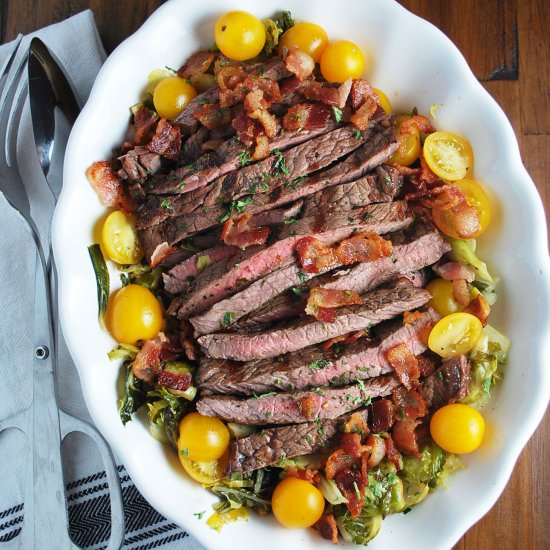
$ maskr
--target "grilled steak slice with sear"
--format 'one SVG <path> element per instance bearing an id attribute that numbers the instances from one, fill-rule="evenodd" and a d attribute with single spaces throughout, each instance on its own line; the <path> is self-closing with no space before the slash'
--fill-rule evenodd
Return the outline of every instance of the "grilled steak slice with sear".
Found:
<path id="1" fill-rule="evenodd" d="M 314 421 L 319 422 L 325 419 L 334 419 L 368 404 L 373 398 L 389 395 L 393 389 L 399 386 L 397 378 L 391 375 L 384 375 L 355 385 L 338 388 L 320 388 L 316 391 L 305 391 L 294 393 L 269 393 L 245 399 L 229 396 L 211 396 L 200 398 L 196 405 L 198 413 L 208 416 L 215 416 L 227 421 L 250 425 L 302 423 Z"/>
<path id="2" fill-rule="evenodd" d="M 288 265 L 294 261 L 294 246 L 302 236 L 314 235 L 327 244 L 332 244 L 350 236 L 354 231 L 359 230 L 381 234 L 401 229 L 412 223 L 412 216 L 406 204 L 402 200 L 390 203 L 382 203 L 368 206 L 358 211 L 358 215 L 351 221 L 345 212 L 334 214 L 326 219 L 314 218 L 303 219 L 294 224 L 283 227 L 277 241 L 269 247 L 253 246 L 199 274 L 191 286 L 188 293 L 175 299 L 170 306 L 169 312 L 176 315 L 181 319 L 187 318 L 206 309 L 220 300 L 275 270 Z"/>
<path id="3" fill-rule="evenodd" d="M 220 359 L 202 357 L 200 361 L 198 384 L 201 390 L 217 394 L 250 395 L 264 393 L 275 390 L 284 391 L 329 385 L 340 386 L 392 372 L 392 367 L 384 355 L 387 350 L 400 343 L 405 343 L 412 353 L 419 355 L 426 350 L 426 337 L 433 325 L 439 319 L 439 315 L 431 308 L 424 312 L 419 313 L 413 321 L 406 324 L 400 322 L 392 322 L 377 333 L 374 342 L 364 338 L 344 347 L 343 352 L 339 353 L 329 350 L 324 351 L 318 344 L 279 357 L 241 363 Z"/>
<path id="4" fill-rule="evenodd" d="M 430 408 L 438 408 L 446 404 L 453 403 L 465 397 L 469 391 L 471 366 L 466 356 L 461 355 L 444 360 L 442 366 L 438 368 L 435 372 L 423 381 L 421 387 L 421 393 Z"/>
<path id="5" fill-rule="evenodd" d="M 410 286 L 401 286 L 394 288 L 374 290 L 364 296 L 364 304 L 339 308 L 336 312 L 336 317 L 333 323 L 326 323 L 311 319 L 296 322 L 287 327 L 268 330 L 258 334 L 223 333 L 211 334 L 200 337 L 198 341 L 206 354 L 212 357 L 246 361 L 256 359 L 267 358 L 294 351 L 355 331 L 368 328 L 381 322 L 395 317 L 402 313 L 421 307 L 431 299 L 431 295 L 428 291 Z"/>

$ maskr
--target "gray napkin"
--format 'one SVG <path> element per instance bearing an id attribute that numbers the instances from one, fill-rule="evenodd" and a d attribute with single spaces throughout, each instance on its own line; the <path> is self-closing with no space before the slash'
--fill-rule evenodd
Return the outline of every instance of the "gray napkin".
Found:
<path id="1" fill-rule="evenodd" d="M 0 281 L 3 287 L 0 296 L 0 420 L 26 408 L 32 395 L 30 374 L 34 344 L 32 340 L 34 299 L 35 245 L 25 223 L 0 194 Z M 109 501 L 106 480 L 97 451 L 85 436 L 73 433 L 63 443 L 64 471 L 70 522 L 70 533 L 75 543 L 84 548 L 103 548 L 109 534 Z M 97 73 L 105 58 L 105 53 L 97 32 L 92 12 L 88 10 L 59 23 L 40 30 L 24 38 L 23 46 L 28 45 L 32 36 L 39 35 L 60 62 L 69 78 L 81 106 L 86 101 Z M 123 548 L 136 550 L 140 548 L 182 548 L 186 550 L 198 550 L 202 547 L 184 532 L 152 509 L 136 489 L 122 465 L 118 461 L 124 501 L 126 531 Z M 24 436 L 15 430 L 0 431 L 0 542 L 14 539 L 20 532 L 24 517 L 23 487 L 24 460 L 28 445 Z M 37 209 L 53 201 L 42 174 L 35 153 L 28 102 L 19 125 L 18 160 L 25 186 Z M 58 393 L 61 408 L 70 414 L 91 421 L 84 402 L 77 372 L 65 346 L 61 345 L 58 351 L 59 362 L 57 375 Z M 12 49 L 12 45 L 0 45 L 0 65 Z"/>

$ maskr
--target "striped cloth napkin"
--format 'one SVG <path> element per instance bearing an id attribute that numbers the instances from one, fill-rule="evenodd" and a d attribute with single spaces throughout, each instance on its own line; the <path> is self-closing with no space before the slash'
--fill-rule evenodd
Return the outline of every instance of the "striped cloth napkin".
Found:
<path id="1" fill-rule="evenodd" d="M 0 318 L 0 421 L 26 407 L 31 398 L 31 380 L 27 373 L 31 372 L 34 295 L 35 251 L 34 243 L 24 222 L 0 194 L 0 280 L 3 284 L 0 302 L 2 314 Z M 110 505 L 105 473 L 94 445 L 83 434 L 71 434 L 63 444 L 63 459 L 71 537 L 78 546 L 88 549 L 104 548 L 110 532 Z M 69 78 L 81 104 L 86 101 L 96 75 L 105 58 L 105 53 L 97 32 L 92 12 L 88 10 L 59 23 L 36 32 L 59 60 Z M 125 534 L 123 548 L 129 550 L 142 550 L 156 548 L 198 550 L 202 548 L 192 537 L 151 508 L 132 482 L 123 465 L 117 461 L 125 507 Z M 14 429 L 0 432 L 0 542 L 15 541 L 24 523 L 23 487 L 24 461 L 27 445 L 25 437 Z M 39 206 L 53 200 L 45 184 L 36 158 L 27 104 L 24 111 L 19 132 L 18 155 L 19 163 L 28 192 Z M 71 414 L 90 421 L 82 395 L 78 374 L 64 344 L 59 346 L 58 392 L 61 408 Z M 0 46 L 0 65 L 12 49 L 10 44 Z M 32 35 L 23 38 L 27 45 Z M 55 541 L 47 541 L 55 549 Z"/>

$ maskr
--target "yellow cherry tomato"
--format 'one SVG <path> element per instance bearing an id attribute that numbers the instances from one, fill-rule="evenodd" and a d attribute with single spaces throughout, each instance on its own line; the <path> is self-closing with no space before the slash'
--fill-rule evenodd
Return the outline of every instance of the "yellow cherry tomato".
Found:
<path id="1" fill-rule="evenodd" d="M 228 461 L 228 454 L 224 455 L 221 459 L 209 461 L 194 461 L 185 456 L 185 450 L 180 450 L 178 452 L 181 465 L 189 476 L 194 480 L 204 485 L 211 485 L 220 481 L 223 477 Z"/>
<path id="2" fill-rule="evenodd" d="M 143 250 L 138 237 L 134 222 L 131 218 L 120 211 L 113 211 L 108 215 L 103 224 L 102 229 L 102 240 L 103 248 L 107 255 L 111 260 L 120 264 L 132 264 L 139 263 L 143 256 Z"/>
<path id="3" fill-rule="evenodd" d="M 428 346 L 432 351 L 445 358 L 465 354 L 475 347 L 482 333 L 483 327 L 481 322 L 478 318 L 471 314 L 462 312 L 458 312 L 447 315 L 438 321 L 431 331 L 428 340 Z"/>
<path id="4" fill-rule="evenodd" d="M 313 485 L 310 482 L 292 477 L 287 477 L 278 484 L 273 493 L 272 498 L 272 507 L 273 513 L 278 521 L 284 526 L 288 528 L 305 528 L 314 525 L 321 517 L 323 513 L 325 504 L 323 494 Z"/>
<path id="5" fill-rule="evenodd" d="M 192 412 L 183 417 L 179 425 L 179 429 L 178 448 L 183 451 L 187 451 L 187 457 L 194 461 L 210 461 L 218 459 L 225 453 L 229 445 L 230 435 L 228 428 L 219 418 L 204 416 L 196 412 Z"/>
<path id="6" fill-rule="evenodd" d="M 279 55 L 282 55 L 284 46 L 289 49 L 291 46 L 295 45 L 303 52 L 307 53 L 313 58 L 315 62 L 319 62 L 322 54 L 328 43 L 328 36 L 325 30 L 317 24 L 302 22 L 295 25 L 286 31 L 280 38 L 278 49 Z"/>
<path id="7" fill-rule="evenodd" d="M 373 88 L 373 90 L 376 94 L 378 97 L 380 104 L 380 105 L 387 115 L 391 115 L 392 111 L 391 103 L 390 103 L 389 99 L 385 93 L 381 90 L 377 88 Z"/>
<path id="8" fill-rule="evenodd" d="M 223 15 L 216 21 L 214 29 L 214 34 L 216 45 L 225 56 L 233 60 L 242 61 L 256 57 L 262 50 L 265 44 L 266 38 L 265 27 L 261 21 L 249 13 L 242 11 L 231 11 Z"/>
<path id="9" fill-rule="evenodd" d="M 424 158 L 430 169 L 439 177 L 444 180 L 453 181 L 460 180 L 466 177 L 473 167 L 474 157 L 470 143 L 464 138 L 458 135 L 448 132 L 434 132 L 426 137 L 424 144 L 423 152 Z"/>
<path id="10" fill-rule="evenodd" d="M 152 292 L 143 286 L 135 284 L 130 284 L 120 289 L 110 298 L 107 310 L 107 325 L 112 335 L 118 342 L 126 344 L 134 344 L 139 340 L 153 339 L 163 327 L 164 321 L 161 305 Z"/>
<path id="11" fill-rule="evenodd" d="M 365 58 L 360 48 L 355 44 L 349 41 L 343 40 L 329 43 L 325 48 L 321 56 L 320 65 L 321 72 L 324 78 L 330 82 L 343 82 L 349 78 L 355 79 L 361 76 L 365 67 Z"/>
<path id="12" fill-rule="evenodd" d="M 454 298 L 452 282 L 441 278 L 437 278 L 430 282 L 426 287 L 432 296 L 429 305 L 438 313 L 443 316 L 459 311 L 461 308 Z"/>
<path id="13" fill-rule="evenodd" d="M 155 87 L 153 94 L 153 101 L 155 109 L 160 116 L 167 119 L 174 119 L 183 109 L 197 94 L 193 86 L 180 77 L 172 76 L 161 80 Z"/>
<path id="14" fill-rule="evenodd" d="M 410 117 L 406 116 L 398 116 L 395 120 L 397 136 L 398 148 L 388 162 L 398 164 L 405 166 L 408 166 L 415 162 L 419 157 L 422 151 L 420 135 L 418 128 L 414 125 L 409 125 L 407 131 L 403 131 L 402 124 Z"/>
<path id="15" fill-rule="evenodd" d="M 457 187 L 465 194 L 468 205 L 473 206 L 477 209 L 479 216 L 480 228 L 471 238 L 476 238 L 484 232 L 490 224 L 491 218 L 491 206 L 487 195 L 484 189 L 477 181 L 470 179 L 463 179 L 453 183 L 453 185 Z"/>
<path id="16" fill-rule="evenodd" d="M 483 417 L 477 410 L 470 406 L 463 404 L 451 404 L 442 407 L 436 411 L 432 417 L 430 424 L 430 433 L 435 442 L 443 449 L 451 453 L 460 454 L 470 453 L 478 448 L 482 442 L 485 430 L 485 422 Z"/>

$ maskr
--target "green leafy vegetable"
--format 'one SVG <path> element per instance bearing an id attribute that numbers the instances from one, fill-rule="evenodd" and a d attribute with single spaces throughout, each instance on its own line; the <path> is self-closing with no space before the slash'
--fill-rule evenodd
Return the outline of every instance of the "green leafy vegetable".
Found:
<path id="1" fill-rule="evenodd" d="M 485 263 L 481 261 L 475 253 L 475 241 L 469 240 L 471 241 L 448 238 L 452 248 L 452 255 L 454 260 L 472 267 L 476 273 L 476 278 L 487 283 L 495 283 L 494 279 L 490 274 Z"/>
<path id="2" fill-rule="evenodd" d="M 139 351 L 138 347 L 128 344 L 120 344 L 108 352 L 108 359 L 113 360 L 121 359 L 126 360 L 133 361 Z"/>
<path id="3" fill-rule="evenodd" d="M 331 365 L 332 364 L 328 359 L 324 358 L 320 358 L 318 359 L 313 361 L 307 365 L 308 368 L 313 369 L 315 370 L 324 368 Z"/>
<path id="4" fill-rule="evenodd" d="M 126 370 L 126 374 L 124 388 L 124 396 L 119 400 L 118 413 L 124 425 L 131 420 L 132 414 L 138 410 L 146 401 L 146 391 L 144 383 L 135 377 L 132 371 L 131 364 L 129 361 L 125 366 Z"/>
<path id="5" fill-rule="evenodd" d="M 105 329 L 105 324 L 104 319 L 107 307 L 110 287 L 110 279 L 108 269 L 99 244 L 93 244 L 88 247 L 88 250 L 94 271 L 96 280 L 98 307 L 98 319 L 101 327 Z"/>
<path id="6" fill-rule="evenodd" d="M 150 431 L 154 438 L 163 443 L 168 443 L 177 449 L 177 439 L 179 422 L 186 411 L 189 403 L 185 400 L 175 396 L 163 387 L 147 392 L 147 401 L 149 425 Z"/>
<path id="7" fill-rule="evenodd" d="M 126 274 L 127 284 L 137 284 L 145 287 L 151 290 L 155 290 L 159 285 L 161 279 L 162 273 L 161 269 L 158 267 L 152 268 L 148 265 L 141 263 L 140 264 L 136 264 L 124 266 L 120 269 Z"/>
<path id="8" fill-rule="evenodd" d="M 365 545 L 377 535 L 380 530 L 382 523 L 382 515 L 378 513 L 371 515 L 366 506 L 363 510 L 357 517 L 352 517 L 350 513 L 343 506 L 339 506 L 334 510 L 334 514 L 340 534 L 346 542 L 358 545 Z"/>
<path id="9" fill-rule="evenodd" d="M 345 498 L 334 480 L 330 480 L 326 479 L 323 475 L 320 475 L 320 480 L 318 486 L 319 489 L 322 493 L 325 499 L 328 502 L 333 505 L 344 504 L 349 501 Z"/>

